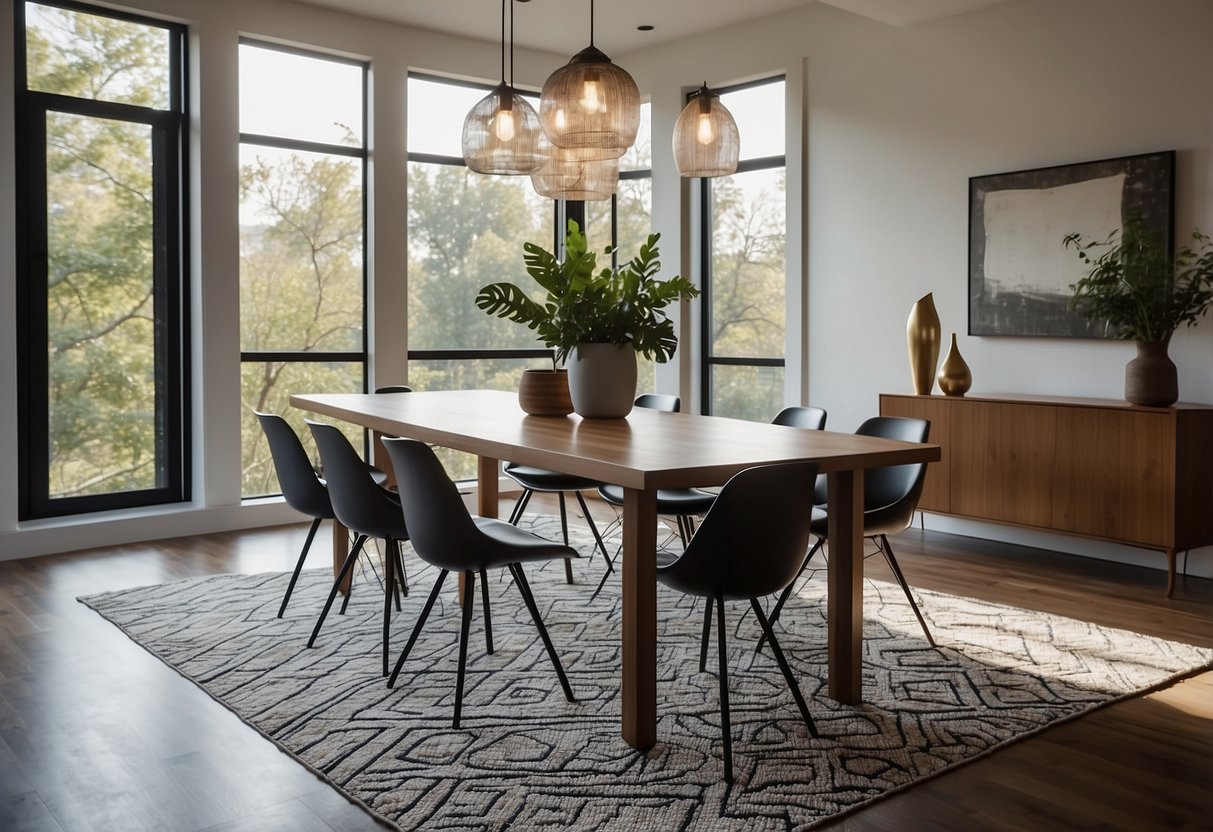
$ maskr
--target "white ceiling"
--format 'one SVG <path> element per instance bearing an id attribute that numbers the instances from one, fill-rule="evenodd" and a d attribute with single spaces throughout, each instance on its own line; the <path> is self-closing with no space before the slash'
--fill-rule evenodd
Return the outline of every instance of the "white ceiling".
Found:
<path id="1" fill-rule="evenodd" d="M 607 53 L 624 52 L 811 4 L 818 0 L 601 0 L 595 7 L 595 43 Z M 414 26 L 499 43 L 501 0 L 303 0 L 307 3 Z M 515 41 L 516 45 L 560 53 L 575 51 L 589 42 L 589 2 L 585 0 L 517 0 L 516 8 Z M 904 26 L 959 14 L 995 4 L 1003 0 L 820 0 L 830 5 L 892 25 Z M 637 31 L 639 25 L 653 25 L 653 31 Z"/>

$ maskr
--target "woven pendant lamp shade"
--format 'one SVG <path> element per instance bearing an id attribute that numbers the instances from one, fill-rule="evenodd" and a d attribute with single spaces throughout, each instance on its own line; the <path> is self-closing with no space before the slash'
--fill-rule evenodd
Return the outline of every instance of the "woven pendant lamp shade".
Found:
<path id="1" fill-rule="evenodd" d="M 540 102 L 540 117 L 543 129 L 550 142 L 557 147 L 579 151 L 583 157 L 596 159 L 619 158 L 635 142 L 640 122 L 640 96 L 636 83 L 626 71 L 611 62 L 609 58 L 591 44 L 572 58 L 569 63 L 554 72 L 543 85 Z"/>
<path id="2" fill-rule="evenodd" d="M 619 175 L 619 164 L 617 158 L 594 160 L 579 159 L 560 148 L 552 148 L 551 156 L 545 166 L 531 177 L 534 190 L 543 197 L 579 201 L 595 201 L 609 199 L 615 192 Z"/>
<path id="3" fill-rule="evenodd" d="M 464 160 L 470 169 L 478 173 L 504 175 L 522 175 L 531 174 L 541 169 L 547 160 L 548 146 L 541 129 L 538 115 L 530 104 L 504 81 L 472 108 L 465 119 L 462 132 L 462 148 Z"/>
<path id="4" fill-rule="evenodd" d="M 673 150 L 677 167 L 682 177 L 715 177 L 729 175 L 736 171 L 740 153 L 739 131 L 733 117 L 720 101 L 719 96 L 711 92 L 705 84 L 690 100 L 679 115 L 673 133 Z"/>

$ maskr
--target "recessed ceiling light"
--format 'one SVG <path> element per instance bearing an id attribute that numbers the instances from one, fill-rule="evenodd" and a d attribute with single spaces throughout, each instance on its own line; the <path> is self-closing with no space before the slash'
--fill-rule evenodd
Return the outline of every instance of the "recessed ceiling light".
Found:
<path id="1" fill-rule="evenodd" d="M 654 26 L 647 24 L 643 24 L 636 27 L 638 31 L 643 31 L 645 32 L 654 30 Z"/>

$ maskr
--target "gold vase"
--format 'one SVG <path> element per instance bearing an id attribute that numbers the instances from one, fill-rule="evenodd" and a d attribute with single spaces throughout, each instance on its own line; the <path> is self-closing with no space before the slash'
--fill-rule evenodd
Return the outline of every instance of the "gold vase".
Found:
<path id="1" fill-rule="evenodd" d="M 916 302 L 912 308 L 907 323 L 907 341 L 911 374 L 915 392 L 920 395 L 930 394 L 934 385 L 936 369 L 941 339 L 940 321 L 933 302 L 933 295 L 928 293 Z"/>
<path id="2" fill-rule="evenodd" d="M 970 369 L 959 352 L 957 345 L 956 333 L 952 333 L 950 349 L 941 366 L 937 376 L 940 388 L 944 395 L 961 397 L 971 388 L 972 378 Z"/>

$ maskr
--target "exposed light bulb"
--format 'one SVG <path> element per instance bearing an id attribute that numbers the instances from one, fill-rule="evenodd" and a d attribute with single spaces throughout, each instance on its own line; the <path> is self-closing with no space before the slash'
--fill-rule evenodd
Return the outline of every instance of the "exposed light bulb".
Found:
<path id="1" fill-rule="evenodd" d="M 698 117 L 696 137 L 699 144 L 706 145 L 710 145 L 715 139 L 715 130 L 711 118 L 709 114 L 701 113 Z"/>
<path id="2" fill-rule="evenodd" d="M 502 142 L 509 142 L 515 137 L 515 120 L 513 111 L 506 109 L 499 109 L 496 114 L 493 120 L 493 129 L 495 137 Z"/>
<path id="3" fill-rule="evenodd" d="M 598 112 L 605 109 L 605 103 L 601 98 L 599 82 L 595 79 L 586 79 L 583 84 L 582 96 L 580 100 L 581 107 L 588 112 Z"/>

